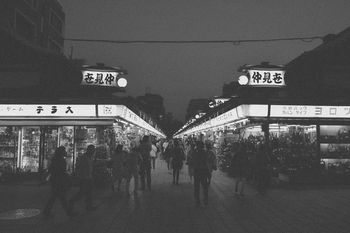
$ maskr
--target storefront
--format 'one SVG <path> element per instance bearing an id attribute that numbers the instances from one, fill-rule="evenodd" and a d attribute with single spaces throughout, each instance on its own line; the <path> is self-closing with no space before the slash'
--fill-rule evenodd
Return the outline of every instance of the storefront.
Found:
<path id="1" fill-rule="evenodd" d="M 85 152 L 87 145 L 92 144 L 96 146 L 96 158 L 101 160 L 110 158 L 110 152 L 117 142 L 127 145 L 129 141 L 141 135 L 154 135 L 157 137 L 165 137 L 162 133 L 144 121 L 127 107 L 123 105 L 67 104 L 0 104 L 0 168 L 1 172 L 41 172 L 47 169 L 55 150 L 59 146 L 65 146 L 67 153 L 66 159 L 68 172 L 72 172 L 75 164 L 76 158 L 80 155 Z M 121 111 L 110 111 L 110 109 L 117 109 Z"/>
<path id="2" fill-rule="evenodd" d="M 345 177 L 350 175 L 350 106 L 297 105 L 265 104 L 249 104 L 236 106 L 230 110 L 216 116 L 213 114 L 204 118 L 199 122 L 193 124 L 179 132 L 175 136 L 182 138 L 190 136 L 194 136 L 198 139 L 212 141 L 216 150 L 218 155 L 229 153 L 230 150 L 236 150 L 240 143 L 245 143 L 247 147 L 248 156 L 252 157 L 256 156 L 260 145 L 267 144 L 271 160 L 271 166 L 277 170 L 274 175 L 287 176 L 287 179 L 298 176 L 302 178 L 314 176 L 315 180 L 322 173 L 335 177 Z"/>

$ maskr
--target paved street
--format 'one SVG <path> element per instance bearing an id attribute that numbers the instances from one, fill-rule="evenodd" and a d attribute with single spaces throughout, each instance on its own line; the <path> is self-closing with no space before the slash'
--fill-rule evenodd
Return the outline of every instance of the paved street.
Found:
<path id="1" fill-rule="evenodd" d="M 94 212 L 85 213 L 82 203 L 76 205 L 80 215 L 71 219 L 65 216 L 60 206 L 57 202 L 54 207 L 55 219 L 44 220 L 39 216 L 17 220 L 0 220 L 0 233 L 25 232 L 54 232 L 61 233 L 68 232 L 81 233 L 138 232 L 143 233 L 166 232 L 173 233 L 196 232 L 200 233 L 213 232 L 274 232 L 283 233 L 291 232 L 295 233 L 350 232 L 350 186 L 291 188 L 275 188 L 271 190 L 264 196 L 258 195 L 252 187 L 246 186 L 246 195 L 243 199 L 233 196 L 234 180 L 219 172 L 215 172 L 209 192 L 210 201 L 208 207 L 195 208 L 192 194 L 193 188 L 184 169 L 180 177 L 180 185 L 173 185 L 171 175 L 167 169 L 165 163 L 159 162 L 152 176 L 153 180 L 152 191 L 139 192 L 138 198 L 131 197 L 127 198 L 124 192 L 112 194 L 109 189 L 95 191 L 95 201 L 99 208 Z M 41 209 L 48 195 L 48 186 L 26 185 L 0 185 L 0 212 L 18 208 L 34 208 Z"/>

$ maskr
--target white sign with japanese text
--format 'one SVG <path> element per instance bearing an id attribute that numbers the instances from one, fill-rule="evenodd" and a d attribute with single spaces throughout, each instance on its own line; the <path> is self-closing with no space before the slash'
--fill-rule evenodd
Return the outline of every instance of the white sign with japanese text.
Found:
<path id="1" fill-rule="evenodd" d="M 248 71 L 250 77 L 248 85 L 257 86 L 285 86 L 285 81 L 284 77 L 285 71 L 281 70 L 277 71 L 263 70 L 250 70 Z"/>
<path id="2" fill-rule="evenodd" d="M 98 116 L 101 117 L 121 117 L 121 118 L 149 131 L 162 136 L 165 137 L 165 135 L 164 135 L 144 120 L 124 105 L 98 105 Z"/>
<path id="3" fill-rule="evenodd" d="M 20 104 L 22 105 L 14 104 L 0 104 L 0 117 L 8 116 L 19 117 L 17 116 L 30 117 L 96 117 L 96 112 L 95 105 L 79 105 L 69 104 L 65 105 L 59 104 Z"/>
<path id="4" fill-rule="evenodd" d="M 82 78 L 81 85 L 96 86 L 97 86 L 118 87 L 117 83 L 118 79 L 118 72 L 110 71 L 97 71 L 87 70 L 83 70 L 82 73 Z"/>
<path id="5" fill-rule="evenodd" d="M 296 105 L 271 105 L 271 111 L 270 116 L 273 117 L 292 117 L 313 118 L 350 118 L 350 106 L 318 106 Z"/>
<path id="6" fill-rule="evenodd" d="M 116 117 L 118 114 L 118 110 L 116 105 L 98 105 L 98 116 L 107 117 Z"/>

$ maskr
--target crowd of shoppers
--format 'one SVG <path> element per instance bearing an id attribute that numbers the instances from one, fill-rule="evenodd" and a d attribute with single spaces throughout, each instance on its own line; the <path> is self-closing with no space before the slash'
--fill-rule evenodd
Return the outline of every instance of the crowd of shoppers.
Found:
<path id="1" fill-rule="evenodd" d="M 130 196 L 130 183 L 132 178 L 134 181 L 134 187 L 133 194 L 137 196 L 140 181 L 140 189 L 144 191 L 147 190 L 151 191 L 152 184 L 151 171 L 156 168 L 155 160 L 160 157 L 166 161 L 168 169 L 172 171 L 172 184 L 179 185 L 180 170 L 181 171 L 185 162 L 188 167 L 188 174 L 191 182 L 194 186 L 194 196 L 195 206 L 208 205 L 208 192 L 213 171 L 217 170 L 217 157 L 210 141 L 204 142 L 200 141 L 190 140 L 185 141 L 175 140 L 152 142 L 152 138 L 148 136 L 144 136 L 140 142 L 136 141 L 131 141 L 129 151 L 125 151 L 122 145 L 116 145 L 114 151 L 111 152 L 111 157 L 112 191 L 120 191 L 122 181 L 125 180 L 125 190 L 126 196 Z M 70 176 L 67 174 L 65 161 L 66 151 L 65 147 L 61 146 L 57 148 L 49 169 L 49 179 L 52 188 L 52 192 L 43 211 L 44 216 L 48 217 L 52 216 L 51 210 L 56 199 L 59 199 L 63 208 L 68 216 L 75 216 L 74 206 L 77 201 L 85 199 L 86 210 L 91 211 L 96 209 L 92 201 L 93 179 L 93 163 L 96 150 L 94 145 L 89 145 L 85 153 L 78 158 L 76 163 L 75 174 L 78 181 L 79 190 L 74 196 L 67 201 L 66 194 L 71 184 Z M 268 159 L 266 149 L 262 143 L 259 147 L 253 168 L 248 156 L 246 145 L 237 143 L 232 153 L 231 165 L 232 173 L 235 178 L 235 194 L 240 197 L 244 197 L 244 188 L 246 181 L 250 179 L 254 170 L 254 177 L 255 175 L 257 190 L 264 195 L 267 184 L 268 178 Z"/>

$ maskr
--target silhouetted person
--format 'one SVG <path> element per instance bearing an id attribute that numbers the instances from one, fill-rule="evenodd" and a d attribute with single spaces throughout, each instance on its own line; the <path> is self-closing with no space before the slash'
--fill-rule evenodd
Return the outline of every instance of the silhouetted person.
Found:
<path id="1" fill-rule="evenodd" d="M 206 206 L 208 203 L 208 180 L 209 176 L 208 161 L 208 154 L 204 149 L 204 143 L 200 141 L 198 142 L 197 143 L 197 147 L 193 154 L 192 159 L 188 162 L 193 166 L 194 172 L 194 192 L 195 202 L 196 206 L 200 206 L 201 202 L 200 201 L 200 186 L 202 186 L 203 194 L 203 201 Z"/>
<path id="2" fill-rule="evenodd" d="M 54 157 L 52 158 L 50 166 L 48 171 L 50 176 L 49 180 L 51 184 L 52 192 L 50 198 L 49 198 L 43 211 L 44 217 L 52 217 L 51 211 L 53 206 L 56 199 L 57 198 L 60 200 L 61 204 L 67 215 L 72 216 L 73 212 L 69 208 L 68 203 L 66 199 L 66 193 L 70 186 L 70 179 L 66 171 L 66 161 L 64 157 L 66 156 L 66 151 L 64 146 L 59 146 L 55 151 Z"/>
<path id="3" fill-rule="evenodd" d="M 118 144 L 116 148 L 112 155 L 111 162 L 112 160 L 112 187 L 111 187 L 113 192 L 115 189 L 115 182 L 117 182 L 117 191 L 120 191 L 120 186 L 122 181 L 123 175 L 123 165 L 125 157 L 126 156 L 124 151 L 123 150 L 123 145 Z"/>
<path id="4" fill-rule="evenodd" d="M 147 184 L 148 190 L 151 190 L 151 159 L 150 154 L 151 148 L 151 144 L 149 140 L 149 136 L 144 136 L 141 143 L 139 147 L 139 153 L 140 151 L 142 157 L 142 161 L 140 169 L 141 187 L 142 190 L 145 190 L 145 183 L 147 179 Z"/>
<path id="5" fill-rule="evenodd" d="M 190 161 L 192 160 L 192 157 L 195 150 L 195 144 L 192 142 L 190 142 L 188 146 L 189 147 L 187 151 L 187 155 L 186 162 L 188 166 L 188 173 L 191 183 L 192 181 L 192 177 L 194 176 L 193 165 Z"/>
<path id="6" fill-rule="evenodd" d="M 79 180 L 79 191 L 71 198 L 69 202 L 70 208 L 72 211 L 74 208 L 74 203 L 77 201 L 82 200 L 80 199 L 85 198 L 86 205 L 86 209 L 89 211 L 96 210 L 96 209 L 97 208 L 92 205 L 92 200 L 93 178 L 93 174 L 92 176 L 93 168 L 93 159 L 95 152 L 95 146 L 93 145 L 88 145 L 86 153 L 79 157 L 77 161 L 76 170 L 77 177 Z"/>
<path id="7" fill-rule="evenodd" d="M 152 168 L 155 169 L 155 164 L 157 156 L 157 153 L 158 149 L 154 143 L 152 143 L 151 146 L 151 150 L 150 154 L 152 163 Z"/>
<path id="8" fill-rule="evenodd" d="M 180 146 L 178 141 L 175 141 L 174 143 L 174 147 L 171 151 L 173 174 L 173 184 L 179 184 L 179 173 L 183 166 L 183 161 L 185 160 L 185 156 L 183 151 L 181 147 Z"/>
<path id="9" fill-rule="evenodd" d="M 208 165 L 209 171 L 208 184 L 210 184 L 213 170 L 217 170 L 217 161 L 216 156 L 212 148 L 212 145 L 210 143 L 206 143 L 206 148 L 208 155 Z"/>
<path id="10" fill-rule="evenodd" d="M 232 161 L 232 165 L 235 171 L 234 172 L 234 177 L 236 178 L 235 189 L 235 194 L 237 195 L 244 196 L 244 192 L 245 180 L 247 176 L 248 166 L 248 160 L 246 150 L 246 146 L 243 144 L 241 144 L 238 149 L 238 150 L 235 154 Z"/>
<path id="11" fill-rule="evenodd" d="M 130 181 L 132 177 L 134 180 L 134 192 L 133 190 L 134 195 L 137 195 L 139 176 L 138 176 L 140 164 L 142 163 L 142 158 L 141 154 L 137 151 L 137 146 L 136 142 L 132 141 L 130 144 L 130 151 L 127 155 L 125 161 L 125 168 L 124 168 L 126 172 L 126 195 L 129 196 Z"/>
<path id="12" fill-rule="evenodd" d="M 268 165 L 269 165 L 269 159 L 267 155 L 267 153 L 265 145 L 260 145 L 256 158 L 256 162 L 255 166 L 256 170 L 256 175 L 257 189 L 260 194 L 264 194 L 266 193 L 266 189 L 269 183 L 270 177 Z"/>

